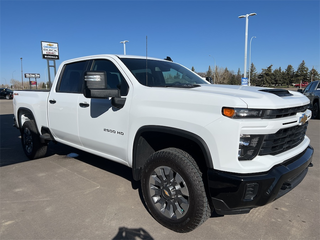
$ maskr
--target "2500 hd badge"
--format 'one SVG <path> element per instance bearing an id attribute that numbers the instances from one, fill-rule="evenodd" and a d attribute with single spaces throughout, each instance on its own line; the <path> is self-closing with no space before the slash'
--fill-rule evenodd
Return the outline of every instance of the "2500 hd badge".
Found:
<path id="1" fill-rule="evenodd" d="M 124 132 L 119 131 L 111 129 L 104 128 L 103 130 L 106 132 L 120 135 L 124 135 Z"/>

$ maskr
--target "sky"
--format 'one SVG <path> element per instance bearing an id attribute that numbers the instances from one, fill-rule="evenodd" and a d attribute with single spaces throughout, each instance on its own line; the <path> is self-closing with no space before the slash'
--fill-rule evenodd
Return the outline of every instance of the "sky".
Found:
<path id="1" fill-rule="evenodd" d="M 197 1 L 179 0 L 163 1 L 150 0 L 142 1 L 102 0 L 98 1 L 82 0 L 66 0 L 60 1 L 40 0 L 36 1 L 0 0 L 0 84 L 10 84 L 10 79 L 21 80 L 21 57 L 23 73 L 39 73 L 41 77 L 38 82 L 48 82 L 47 60 L 42 59 L 41 48 L 41 41 L 53 42 L 58 43 L 60 60 L 56 60 L 57 68 L 65 60 L 85 56 L 99 54 L 123 54 L 123 45 L 119 42 L 127 39 L 126 48 L 127 55 L 135 55 L 153 57 L 162 59 L 170 56 L 172 60 L 190 68 L 194 67 L 196 72 L 205 72 L 215 64 L 220 68 L 225 68 L 236 73 L 239 68 L 242 74 L 244 69 L 245 35 L 245 19 L 237 16 L 252 13 L 258 14 L 249 18 L 248 41 L 248 62 L 251 38 L 251 60 L 254 64 L 258 72 L 271 65 L 273 70 L 280 67 L 284 71 L 290 63 L 296 71 L 300 63 L 304 60 L 310 71 L 313 67 L 320 73 L 320 41 L 319 37 L 320 27 L 320 0 L 257 0 L 245 1 L 217 0 Z"/>

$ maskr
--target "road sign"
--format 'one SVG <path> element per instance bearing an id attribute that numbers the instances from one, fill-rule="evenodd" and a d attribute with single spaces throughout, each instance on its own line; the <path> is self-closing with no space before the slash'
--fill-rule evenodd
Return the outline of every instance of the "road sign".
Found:
<path id="1" fill-rule="evenodd" d="M 248 78 L 242 78 L 241 81 L 241 85 L 244 86 L 248 86 Z"/>

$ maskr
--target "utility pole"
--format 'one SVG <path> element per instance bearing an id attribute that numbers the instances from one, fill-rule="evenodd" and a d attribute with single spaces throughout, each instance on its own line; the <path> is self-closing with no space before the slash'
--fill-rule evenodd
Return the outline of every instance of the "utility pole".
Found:
<path id="1" fill-rule="evenodd" d="M 22 90 L 23 88 L 23 72 L 22 61 L 22 57 L 20 58 L 21 60 L 21 76 L 22 86 Z"/>
<path id="2" fill-rule="evenodd" d="M 245 49 L 244 66 L 244 78 L 246 78 L 246 74 L 247 62 L 247 50 L 248 34 L 248 20 L 249 16 L 253 16 L 258 14 L 255 13 L 249 13 L 251 14 L 242 15 L 237 18 L 246 18 L 246 22 L 245 35 Z"/>

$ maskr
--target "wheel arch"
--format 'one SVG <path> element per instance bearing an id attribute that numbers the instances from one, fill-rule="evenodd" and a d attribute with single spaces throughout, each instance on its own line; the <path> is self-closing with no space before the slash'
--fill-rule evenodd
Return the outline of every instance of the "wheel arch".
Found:
<path id="1" fill-rule="evenodd" d="M 133 160 L 132 164 L 133 178 L 136 180 L 140 180 L 140 176 L 141 170 L 147 160 L 151 154 L 162 149 L 170 147 L 174 147 L 178 148 L 187 152 L 194 158 L 202 172 L 205 173 L 204 171 L 208 168 L 213 168 L 211 156 L 209 149 L 207 145 L 203 139 L 194 133 L 179 129 L 169 127 L 159 126 L 145 126 L 140 128 L 137 132 L 134 140 L 133 149 Z"/>
<path id="2" fill-rule="evenodd" d="M 25 121 L 32 120 L 35 122 L 36 126 L 37 126 L 35 118 L 33 113 L 30 109 L 22 107 L 17 111 L 17 115 L 18 119 L 17 119 L 20 130 L 21 129 Z"/>

